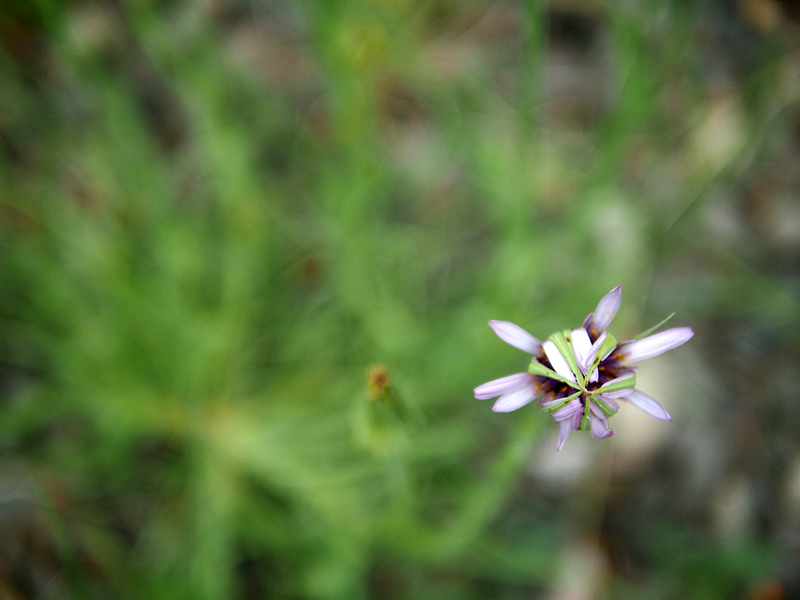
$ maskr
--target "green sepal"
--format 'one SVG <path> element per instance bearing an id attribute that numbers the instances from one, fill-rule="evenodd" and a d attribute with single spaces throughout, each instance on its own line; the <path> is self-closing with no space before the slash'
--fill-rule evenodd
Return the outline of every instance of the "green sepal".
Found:
<path id="1" fill-rule="evenodd" d="M 636 375 L 635 373 L 621 380 L 607 383 L 597 390 L 595 391 L 602 393 L 613 392 L 635 388 L 636 384 Z"/>
<path id="2" fill-rule="evenodd" d="M 585 404 L 584 413 L 580 425 L 580 430 L 585 431 L 590 430 L 590 402 L 588 398 Z"/>
<path id="3" fill-rule="evenodd" d="M 619 411 L 613 409 L 605 403 L 602 399 L 595 395 L 593 395 L 587 400 L 587 404 L 590 401 L 595 403 L 600 409 L 606 417 L 611 417 Z"/>
<path id="4" fill-rule="evenodd" d="M 567 403 L 575 399 L 581 395 L 581 391 L 578 391 L 569 396 L 562 399 L 557 403 L 545 408 L 544 409 L 547 414 L 551 414 L 562 407 Z"/>
<path id="5" fill-rule="evenodd" d="M 656 325 L 650 328 L 634 337 L 634 340 L 639 340 L 649 335 L 660 328 L 673 318 L 678 311 L 674 311 L 669 315 Z"/>
<path id="6" fill-rule="evenodd" d="M 584 377 L 576 358 L 574 348 L 572 342 L 571 331 L 565 330 L 551 335 L 548 339 L 553 342 L 556 347 L 564 358 L 574 375 L 579 387 L 584 387 Z"/>
<path id="7" fill-rule="evenodd" d="M 575 382 L 573 382 L 563 377 L 553 370 L 543 365 L 534 359 L 533 359 L 529 365 L 528 372 L 533 375 L 538 375 L 550 378 L 564 383 L 570 387 L 575 388 L 576 386 Z"/>

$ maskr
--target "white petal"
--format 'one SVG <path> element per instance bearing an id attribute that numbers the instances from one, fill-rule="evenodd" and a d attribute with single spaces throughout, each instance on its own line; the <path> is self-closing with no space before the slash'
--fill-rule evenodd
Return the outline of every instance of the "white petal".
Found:
<path id="1" fill-rule="evenodd" d="M 637 361 L 656 356 L 675 348 L 688 341 L 694 335 L 692 329 L 688 327 L 680 327 L 671 329 L 655 334 L 649 336 L 644 339 L 624 344 L 621 349 L 627 360 L 632 361 Z"/>
<path id="2" fill-rule="evenodd" d="M 502 340 L 515 347 L 527 352 L 532 355 L 538 354 L 541 348 L 541 342 L 536 338 L 520 327 L 512 323 L 505 321 L 491 320 L 489 324 L 495 332 Z"/>
<path id="3" fill-rule="evenodd" d="M 638 390 L 634 390 L 629 394 L 624 399 L 654 418 L 664 421 L 671 421 L 672 419 L 670 415 L 658 401 L 645 393 Z"/>
<path id="4" fill-rule="evenodd" d="M 602 333 L 606 329 L 613 319 L 621 304 L 621 286 L 617 285 L 600 300 L 595 311 L 592 321 L 592 325 L 598 334 Z"/>
<path id="5" fill-rule="evenodd" d="M 474 390 L 475 398 L 482 400 L 493 398 L 520 388 L 531 383 L 532 379 L 531 375 L 527 373 L 521 373 L 505 377 L 488 382 L 479 386 Z"/>
<path id="6" fill-rule="evenodd" d="M 498 412 L 510 412 L 516 410 L 529 403 L 535 398 L 537 394 L 534 386 L 532 383 L 523 387 L 505 394 L 501 396 L 493 406 L 491 411 Z"/>
<path id="7" fill-rule="evenodd" d="M 577 360 L 582 372 L 585 373 L 589 363 L 588 358 L 592 347 L 592 343 L 586 330 L 582 328 L 572 330 L 571 334 L 573 346 Z"/>
<path id="8" fill-rule="evenodd" d="M 556 372 L 564 378 L 574 383 L 576 381 L 575 376 L 572 372 L 565 358 L 561 354 L 558 349 L 552 341 L 548 340 L 542 344 L 545 353 L 553 368 Z"/>

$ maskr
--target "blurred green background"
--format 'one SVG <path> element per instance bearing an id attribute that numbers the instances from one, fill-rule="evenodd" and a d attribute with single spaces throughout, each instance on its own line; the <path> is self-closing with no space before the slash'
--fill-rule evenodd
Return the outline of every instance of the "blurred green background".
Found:
<path id="1" fill-rule="evenodd" d="M 275 0 L 6 0 L 0 9 L 0 597 L 7 599 L 548 599 L 800 599 L 800 9 L 778 0 L 696 1 Z M 621 283 L 624 303 L 610 330 L 626 340 L 678 308 L 673 324 L 695 328 L 689 345 L 642 365 L 639 386 L 663 402 L 675 421 L 660 423 L 626 405 L 612 423 L 616 437 L 599 442 L 575 432 L 557 455 L 555 423 L 534 405 L 502 416 L 471 395 L 478 384 L 526 369 L 528 357 L 496 338 L 486 321 L 511 320 L 539 337 L 580 324 L 605 292 Z"/>

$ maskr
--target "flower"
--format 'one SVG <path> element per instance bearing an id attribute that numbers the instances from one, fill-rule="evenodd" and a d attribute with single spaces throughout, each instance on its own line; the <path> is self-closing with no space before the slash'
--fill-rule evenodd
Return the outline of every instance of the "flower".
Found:
<path id="1" fill-rule="evenodd" d="M 495 412 L 508 412 L 516 410 L 535 400 L 558 423 L 559 435 L 556 451 L 560 451 L 572 430 L 589 430 L 594 439 L 603 439 L 614 435 L 607 420 L 619 410 L 618 401 L 626 401 L 658 420 L 671 421 L 671 416 L 657 400 L 636 388 L 636 367 L 630 363 L 660 355 L 687 342 L 694 334 L 690 327 L 679 327 L 652 334 L 669 320 L 674 314 L 633 340 L 622 342 L 606 331 L 621 304 L 621 286 L 616 286 L 601 299 L 595 311 L 587 316 L 581 328 L 557 332 L 542 342 L 518 326 L 506 321 L 489 321 L 490 325 L 498 336 L 506 342 L 531 354 L 532 358 L 527 372 L 512 375 L 488 382 L 474 389 L 475 398 L 481 400 L 499 397 L 491 409 Z"/>

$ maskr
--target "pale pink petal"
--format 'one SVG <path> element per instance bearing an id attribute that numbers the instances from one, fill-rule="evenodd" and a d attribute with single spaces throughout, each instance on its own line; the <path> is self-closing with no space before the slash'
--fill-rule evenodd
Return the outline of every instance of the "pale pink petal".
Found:
<path id="1" fill-rule="evenodd" d="M 545 353 L 554 370 L 562 377 L 572 382 L 575 382 L 575 376 L 572 372 L 565 358 L 561 354 L 558 349 L 552 341 L 548 340 L 542 344 Z"/>
<path id="2" fill-rule="evenodd" d="M 483 400 L 497 397 L 520 388 L 528 384 L 532 381 L 532 376 L 527 373 L 520 373 L 491 381 L 474 388 L 475 399 Z"/>
<path id="3" fill-rule="evenodd" d="M 557 446 L 556 451 L 559 452 L 562 448 L 570 432 L 573 428 L 572 423 L 568 420 L 559 422 L 559 433 Z"/>
<path id="4" fill-rule="evenodd" d="M 560 422 L 569 419 L 582 410 L 583 406 L 580 401 L 576 398 L 563 406 L 557 410 L 551 415 L 553 419 Z"/>
<path id="5" fill-rule="evenodd" d="M 591 405 L 590 428 L 591 435 L 598 440 L 607 438 L 614 435 L 614 432 L 608 426 L 607 420 L 601 410 L 592 403 Z"/>
<path id="6" fill-rule="evenodd" d="M 531 402 L 537 396 L 537 392 L 533 383 L 530 384 L 502 395 L 492 407 L 492 411 L 497 412 L 510 412 L 522 407 Z"/>
<path id="7" fill-rule="evenodd" d="M 654 357 L 677 347 L 688 341 L 694 335 L 692 329 L 688 327 L 681 327 L 671 329 L 655 334 L 649 336 L 641 340 L 623 344 L 620 349 L 628 361 L 636 361 Z"/>
<path id="8" fill-rule="evenodd" d="M 536 338 L 520 327 L 512 323 L 505 321 L 491 320 L 489 324 L 495 332 L 503 341 L 532 355 L 539 354 L 541 347 L 541 342 Z"/>
<path id="9" fill-rule="evenodd" d="M 664 421 L 671 421 L 672 419 L 670 415 L 658 401 L 645 393 L 638 390 L 634 390 L 629 394 L 624 399 L 654 418 Z"/>
<path id="10" fill-rule="evenodd" d="M 613 319 L 621 304 L 621 286 L 618 285 L 605 295 L 599 302 L 592 319 L 590 330 L 593 329 L 598 335 L 606 329 Z"/>
<path id="11" fill-rule="evenodd" d="M 606 420 L 598 417 L 594 417 L 590 419 L 590 431 L 593 438 L 598 440 L 610 437 L 614 435 L 614 431 L 609 428 Z"/>

